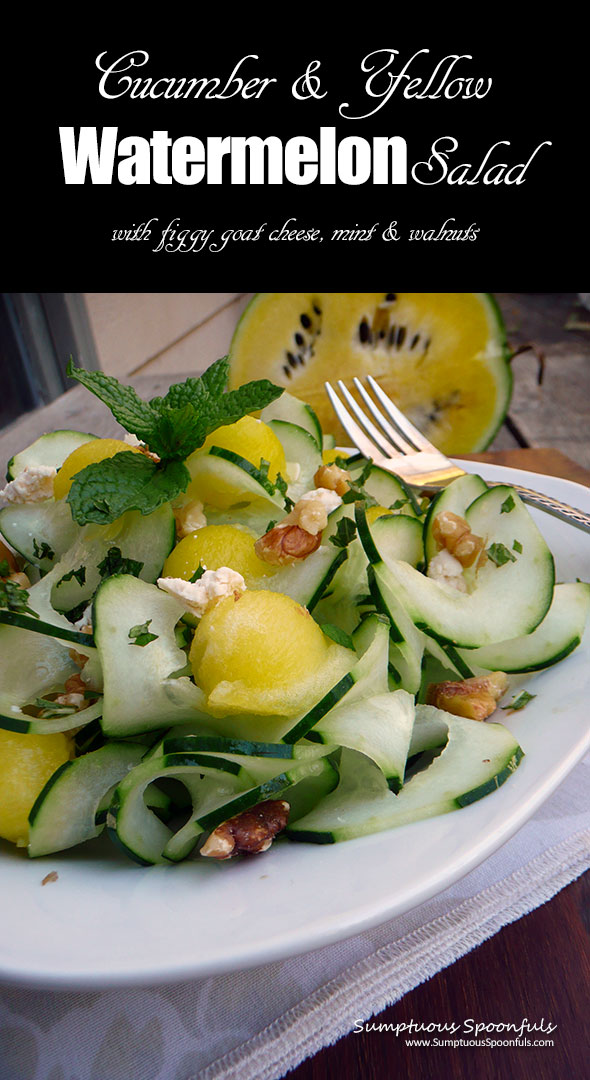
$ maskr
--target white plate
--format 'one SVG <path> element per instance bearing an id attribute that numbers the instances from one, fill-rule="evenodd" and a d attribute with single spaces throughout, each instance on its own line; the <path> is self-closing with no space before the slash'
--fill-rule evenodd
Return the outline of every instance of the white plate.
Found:
<path id="1" fill-rule="evenodd" d="M 503 715 L 527 754 L 517 771 L 498 792 L 456 813 L 331 847 L 297 844 L 279 845 L 265 856 L 232 864 L 200 864 L 190 861 L 176 866 L 141 868 L 115 853 L 106 837 L 73 852 L 34 861 L 4 844 L 0 853 L 0 924 L 5 928 L 0 953 L 0 976 L 9 981 L 56 988 L 127 984 L 174 980 L 256 965 L 326 945 L 415 907 L 468 872 L 506 841 L 557 787 L 590 746 L 587 705 L 590 695 L 590 637 L 588 633 L 582 646 L 555 668 L 520 679 L 538 696 L 520 713 Z M 540 512 L 533 512 L 556 558 L 557 580 L 590 579 L 590 540 L 588 535 Z M 590 490 L 575 483 L 502 467 L 467 463 L 466 467 L 491 479 L 522 483 L 590 511 Z M 41 879 L 51 870 L 58 871 L 58 881 L 41 888 Z"/>

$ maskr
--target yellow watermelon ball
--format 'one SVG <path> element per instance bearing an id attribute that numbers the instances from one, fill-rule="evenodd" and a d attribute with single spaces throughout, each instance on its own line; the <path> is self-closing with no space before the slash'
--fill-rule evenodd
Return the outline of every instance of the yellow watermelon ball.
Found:
<path id="1" fill-rule="evenodd" d="M 24 847 L 28 842 L 28 816 L 37 797 L 47 781 L 59 767 L 71 758 L 71 743 L 69 737 L 62 733 L 43 735 L 18 733 L 0 729 L 0 837 Z"/>
<path id="2" fill-rule="evenodd" d="M 206 570 L 216 570 L 223 566 L 229 567 L 242 575 L 249 586 L 278 569 L 257 558 L 254 546 L 256 537 L 244 530 L 230 525 L 208 525 L 185 537 L 177 544 L 165 562 L 162 575 L 190 580 L 200 565 Z"/>
<path id="3" fill-rule="evenodd" d="M 311 705 L 349 669 L 352 654 L 329 640 L 314 621 L 308 611 L 288 596 L 264 590 L 248 590 L 237 598 L 227 597 L 213 605 L 200 620 L 190 651 L 190 660 L 195 680 L 208 696 L 208 707 L 222 713 L 249 712 L 290 716 Z"/>

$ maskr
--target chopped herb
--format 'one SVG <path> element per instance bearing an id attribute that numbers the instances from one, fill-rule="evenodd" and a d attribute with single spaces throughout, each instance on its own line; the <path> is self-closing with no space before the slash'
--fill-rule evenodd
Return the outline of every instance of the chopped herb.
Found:
<path id="1" fill-rule="evenodd" d="M 345 548 L 355 539 L 357 531 L 355 523 L 349 518 L 344 517 L 338 523 L 336 533 L 329 537 L 330 541 L 337 547 L 341 548 Z"/>
<path id="2" fill-rule="evenodd" d="M 64 575 L 56 584 L 56 588 L 66 582 L 75 578 L 80 586 L 85 585 L 86 575 L 86 567 L 82 565 L 77 569 L 73 569 Z"/>
<path id="3" fill-rule="evenodd" d="M 420 502 L 419 507 L 420 505 L 420 513 L 424 515 L 430 506 L 431 500 L 427 497 L 423 497 Z"/>
<path id="4" fill-rule="evenodd" d="M 36 618 L 39 618 L 38 613 L 32 610 L 28 605 L 29 597 L 28 591 L 20 587 L 16 582 L 8 581 L 0 581 L 0 608 L 4 608 L 16 612 L 26 613 L 32 615 Z"/>
<path id="5" fill-rule="evenodd" d="M 513 496 L 510 494 L 501 505 L 500 514 L 507 513 L 513 510 L 515 506 L 515 502 Z"/>
<path id="6" fill-rule="evenodd" d="M 513 550 L 520 554 L 523 550 L 522 544 L 519 541 L 515 539 L 513 542 Z"/>
<path id="7" fill-rule="evenodd" d="M 55 701 L 40 697 L 35 699 L 31 704 L 47 713 L 53 716 L 67 715 L 78 711 L 76 706 L 61 704 Z"/>
<path id="8" fill-rule="evenodd" d="M 284 502 L 284 510 L 288 513 L 294 508 L 295 502 L 289 497 L 285 495 Z"/>
<path id="9" fill-rule="evenodd" d="M 333 463 L 343 470 L 348 470 L 349 466 L 349 459 L 345 457 L 340 456 L 336 456 Z"/>
<path id="10" fill-rule="evenodd" d="M 409 502 L 409 498 L 408 497 L 396 500 L 393 504 L 390 505 L 389 509 L 393 511 L 399 510 Z"/>
<path id="11" fill-rule="evenodd" d="M 102 580 L 116 574 L 129 574 L 138 577 L 144 566 L 143 562 L 123 557 L 120 548 L 116 547 L 111 547 L 104 558 L 97 566 Z"/>
<path id="12" fill-rule="evenodd" d="M 534 699 L 538 695 L 531 694 L 524 690 L 513 698 L 512 704 L 501 707 L 503 710 L 518 711 L 524 708 L 530 700 Z"/>
<path id="13" fill-rule="evenodd" d="M 202 577 L 205 572 L 205 569 L 200 563 L 193 575 L 190 577 L 189 582 L 194 583 L 198 581 Z"/>
<path id="14" fill-rule="evenodd" d="M 47 558 L 48 559 L 54 559 L 55 553 L 47 543 L 43 541 L 40 546 L 34 538 L 33 540 L 33 548 L 35 556 L 39 560 Z"/>
<path id="15" fill-rule="evenodd" d="M 128 637 L 134 639 L 128 644 L 144 647 L 152 641 L 157 639 L 159 635 L 155 635 L 147 630 L 152 621 L 151 619 L 145 622 L 145 623 L 134 626 L 128 631 Z"/>
<path id="16" fill-rule="evenodd" d="M 373 467 L 373 459 L 368 458 L 360 473 L 356 478 L 355 481 L 358 485 L 362 487 L 369 476 Z"/>
<path id="17" fill-rule="evenodd" d="M 258 469 L 261 475 L 265 480 L 268 479 L 268 475 L 270 466 L 270 462 L 262 457 L 259 464 Z"/>
<path id="18" fill-rule="evenodd" d="M 353 641 L 350 635 L 338 627 L 333 624 L 328 623 L 320 625 L 322 632 L 338 644 L 349 649 L 354 650 L 354 646 Z"/>
<path id="19" fill-rule="evenodd" d="M 279 471 L 275 481 L 274 490 L 279 492 L 281 495 L 286 496 L 288 485 L 286 480 Z"/>
<path id="20" fill-rule="evenodd" d="M 489 559 L 495 563 L 499 567 L 510 561 L 515 562 L 516 558 L 508 548 L 503 543 L 494 543 L 487 549 L 486 553 Z"/>
<path id="21" fill-rule="evenodd" d="M 187 489 L 191 476 L 182 461 L 202 445 L 211 433 L 265 407 L 284 391 L 265 379 L 248 383 L 228 392 L 229 360 L 225 356 L 213 363 L 199 378 L 192 377 L 170 387 L 165 397 L 156 397 L 148 401 L 142 400 L 133 388 L 120 384 L 116 378 L 99 371 L 88 371 L 75 367 L 71 359 L 67 369 L 68 376 L 77 380 L 107 405 L 115 418 L 129 431 L 150 447 L 161 460 L 157 462 L 143 455 L 127 451 L 88 466 L 77 474 L 67 498 L 74 520 L 79 524 L 94 522 L 105 524 L 114 520 L 127 510 L 136 508 L 146 515 Z"/>
<path id="22" fill-rule="evenodd" d="M 68 611 L 64 613 L 66 618 L 72 623 L 78 622 L 84 614 L 88 605 L 88 600 L 82 600 L 80 603 Z"/>
<path id="23" fill-rule="evenodd" d="M 271 519 L 267 525 L 265 530 L 265 534 L 269 532 L 276 526 L 277 522 L 277 521 Z"/>
<path id="24" fill-rule="evenodd" d="M 7 560 L 5 559 L 0 561 L 0 577 L 8 577 L 11 572 L 10 567 Z"/>

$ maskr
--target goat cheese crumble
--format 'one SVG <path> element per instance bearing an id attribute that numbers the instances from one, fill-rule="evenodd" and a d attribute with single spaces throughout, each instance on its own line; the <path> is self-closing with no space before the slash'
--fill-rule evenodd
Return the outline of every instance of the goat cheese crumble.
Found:
<path id="1" fill-rule="evenodd" d="M 26 466 L 20 474 L 0 491 L 0 498 L 9 503 L 26 503 L 43 501 L 53 496 L 53 482 L 57 472 L 56 468 L 48 466 L 38 465 L 40 466 Z"/>
<path id="2" fill-rule="evenodd" d="M 341 505 L 342 499 L 337 493 L 329 489 L 320 487 L 303 494 L 283 523 L 295 523 L 311 535 L 315 536 L 327 527 L 328 514 Z"/>
<path id="3" fill-rule="evenodd" d="M 467 591 L 466 583 L 463 577 L 463 567 L 459 560 L 454 557 L 445 547 L 430 561 L 428 568 L 427 576 L 441 584 L 445 584 L 453 588 L 458 591 L 465 592 Z"/>
<path id="4" fill-rule="evenodd" d="M 242 575 L 227 567 L 222 567 L 217 570 L 207 570 L 197 582 L 189 582 L 180 578 L 167 577 L 158 579 L 157 584 L 159 588 L 181 601 L 187 611 L 201 618 L 212 603 L 238 592 L 242 594 L 246 589 L 246 584 Z"/>

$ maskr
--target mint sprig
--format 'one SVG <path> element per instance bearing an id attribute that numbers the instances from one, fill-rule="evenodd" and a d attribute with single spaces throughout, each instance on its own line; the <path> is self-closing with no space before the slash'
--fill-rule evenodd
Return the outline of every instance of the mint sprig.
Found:
<path id="1" fill-rule="evenodd" d="M 277 398 L 284 391 L 267 380 L 253 381 L 228 392 L 229 362 L 226 356 L 213 363 L 199 378 L 190 377 L 185 382 L 171 386 L 165 396 L 143 401 L 132 387 L 121 385 L 117 379 L 102 372 L 89 371 L 76 367 L 70 358 L 66 374 L 82 384 L 108 406 L 116 420 L 129 432 L 135 435 L 160 457 L 160 463 L 143 455 L 126 452 L 88 466 L 75 477 L 68 496 L 74 519 L 79 525 L 91 522 L 107 524 L 129 509 L 138 509 L 145 515 L 186 490 L 191 477 L 182 462 L 203 444 L 208 436 L 219 427 L 234 423 L 247 414 L 260 410 Z"/>

